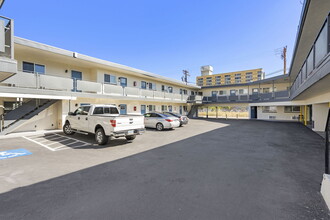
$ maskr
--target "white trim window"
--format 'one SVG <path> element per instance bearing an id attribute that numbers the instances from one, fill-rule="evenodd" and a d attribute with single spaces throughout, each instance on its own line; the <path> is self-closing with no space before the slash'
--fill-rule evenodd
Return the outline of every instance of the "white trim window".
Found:
<path id="1" fill-rule="evenodd" d="M 275 106 L 262 106 L 262 113 L 277 113 L 277 107 Z"/>
<path id="2" fill-rule="evenodd" d="M 45 74 L 45 65 L 32 63 L 30 62 L 23 61 L 22 65 L 23 71 L 24 72 L 32 73 Z"/>
<path id="3" fill-rule="evenodd" d="M 108 84 L 112 84 L 117 85 L 117 81 L 116 76 L 108 74 L 104 74 L 104 83 Z"/>
<path id="4" fill-rule="evenodd" d="M 300 113 L 300 106 L 284 106 L 284 112 L 287 113 Z"/>

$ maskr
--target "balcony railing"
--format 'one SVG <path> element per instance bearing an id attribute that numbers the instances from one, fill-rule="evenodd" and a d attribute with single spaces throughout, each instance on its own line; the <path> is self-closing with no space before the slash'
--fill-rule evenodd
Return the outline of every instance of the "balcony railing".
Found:
<path id="1" fill-rule="evenodd" d="M 19 71 L 18 73 L 0 83 L 0 86 L 7 86 L 19 88 L 24 88 L 35 89 L 45 91 L 58 91 L 74 93 L 78 94 L 81 93 L 96 94 L 114 96 L 123 96 L 135 98 L 152 99 L 162 100 L 181 101 L 187 101 L 189 96 L 184 94 L 173 93 L 169 93 L 160 91 L 149 90 L 131 87 L 124 87 L 116 85 L 107 84 L 87 81 L 79 80 L 69 78 L 33 73 L 28 73 Z"/>
<path id="2" fill-rule="evenodd" d="M 203 99 L 203 103 L 238 103 L 243 102 L 241 103 L 258 102 L 281 101 L 289 100 L 289 93 L 289 90 L 279 91 L 271 93 L 263 93 L 245 94 L 239 95 L 219 96 L 204 96 Z"/>
<path id="3" fill-rule="evenodd" d="M 318 35 L 311 48 L 309 53 L 302 66 L 298 74 L 292 84 L 291 89 L 291 94 L 295 94 L 296 91 L 303 85 L 314 75 L 316 71 L 313 71 L 318 68 L 319 68 L 326 59 L 328 56 L 330 51 L 330 47 L 327 45 L 330 45 L 330 39 L 328 36 L 330 31 L 329 28 L 329 18 L 330 16 L 328 16 Z"/>

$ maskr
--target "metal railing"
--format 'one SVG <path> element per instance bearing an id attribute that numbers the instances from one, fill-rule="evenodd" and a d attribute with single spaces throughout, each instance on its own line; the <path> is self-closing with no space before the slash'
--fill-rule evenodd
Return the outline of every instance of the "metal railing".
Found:
<path id="1" fill-rule="evenodd" d="M 330 31 L 329 28 L 329 18 L 330 16 L 328 16 L 323 25 L 316 38 L 316 39 L 312 45 L 312 46 L 299 72 L 293 82 L 291 88 L 291 94 L 294 94 L 295 91 L 300 88 L 301 85 L 305 84 L 305 83 L 315 72 L 314 70 L 318 68 L 324 61 L 330 52 L 329 42 L 330 38 L 328 36 Z"/>
<path id="2" fill-rule="evenodd" d="M 179 101 L 187 101 L 189 96 L 185 94 L 174 93 L 170 93 L 163 91 L 150 90 L 133 87 L 126 87 L 115 85 L 110 84 L 87 81 L 80 80 L 69 78 L 57 76 L 34 73 L 30 73 L 19 71 L 15 75 L 7 79 L 0 83 L 0 86 L 7 86 L 20 88 L 24 88 L 35 89 L 43 91 L 49 90 L 54 91 L 71 92 L 95 94 L 107 95 L 116 96 L 123 96 L 139 98 L 154 99 L 168 100 Z"/>
<path id="3" fill-rule="evenodd" d="M 218 96 L 204 96 L 203 99 L 203 103 L 218 102 L 245 102 L 257 102 L 276 101 L 289 99 L 290 95 L 288 90 L 282 90 L 284 91 L 279 91 L 271 93 L 258 93 L 246 94 L 238 95 Z"/>
<path id="4" fill-rule="evenodd" d="M 0 16 L 0 25 L 3 29 L 4 30 L 0 30 L 0 32 L 3 37 L 0 37 L 0 42 L 1 40 L 0 47 L 1 47 L 0 52 L 0 56 L 4 56 L 12 59 L 14 55 L 14 46 L 13 48 L 14 37 L 13 33 L 14 27 L 14 22 L 12 19 L 2 16 Z"/>

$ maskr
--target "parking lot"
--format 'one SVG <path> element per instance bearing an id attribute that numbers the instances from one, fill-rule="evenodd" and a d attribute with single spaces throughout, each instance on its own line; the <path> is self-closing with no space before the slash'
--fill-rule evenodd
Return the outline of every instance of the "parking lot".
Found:
<path id="1" fill-rule="evenodd" d="M 89 167 L 129 156 L 156 148 L 206 132 L 222 127 L 228 126 L 225 124 L 221 124 L 212 122 L 204 123 L 199 120 L 191 120 L 191 123 L 186 126 L 171 130 L 157 131 L 154 129 L 149 129 L 143 134 L 137 137 L 132 143 L 128 143 L 125 138 L 110 140 L 107 145 L 101 146 L 97 145 L 94 139 L 94 135 L 77 134 L 68 136 L 60 132 L 52 132 L 43 134 L 24 136 L 0 140 L 0 151 L 3 151 L 23 148 L 32 153 L 31 155 L 1 160 L 0 167 L 0 181 L 4 180 L 0 186 L 0 192 L 4 192 L 19 187 L 35 183 Z"/>
<path id="2" fill-rule="evenodd" d="M 173 130 L 163 131 L 149 130 L 130 144 L 124 139 L 111 140 L 106 146 L 97 146 L 92 135 L 87 136 L 78 134 L 69 137 L 75 139 L 73 143 L 82 144 L 77 147 L 72 147 L 69 141 L 67 145 L 61 133 L 45 135 L 48 137 L 33 136 L 30 140 L 23 138 L 1 140 L 0 149 L 5 150 L 17 148 L 28 149 L 32 154 L 0 161 L 1 192 L 0 197 L 0 219 L 24 219 L 27 215 L 32 219 L 213 219 L 329 219 L 329 213 L 319 192 L 323 171 L 323 140 L 320 136 L 298 123 L 288 123 L 241 120 L 191 120 L 188 126 Z M 62 146 L 52 146 L 58 140 Z M 38 140 L 48 148 L 39 145 Z"/>

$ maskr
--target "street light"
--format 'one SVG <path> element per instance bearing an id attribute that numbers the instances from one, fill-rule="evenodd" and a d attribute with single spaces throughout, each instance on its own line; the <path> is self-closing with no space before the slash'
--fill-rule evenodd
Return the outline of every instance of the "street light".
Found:
<path id="1" fill-rule="evenodd" d="M 6 0 L 0 0 L 0 9 L 2 7 L 5 1 Z"/>

